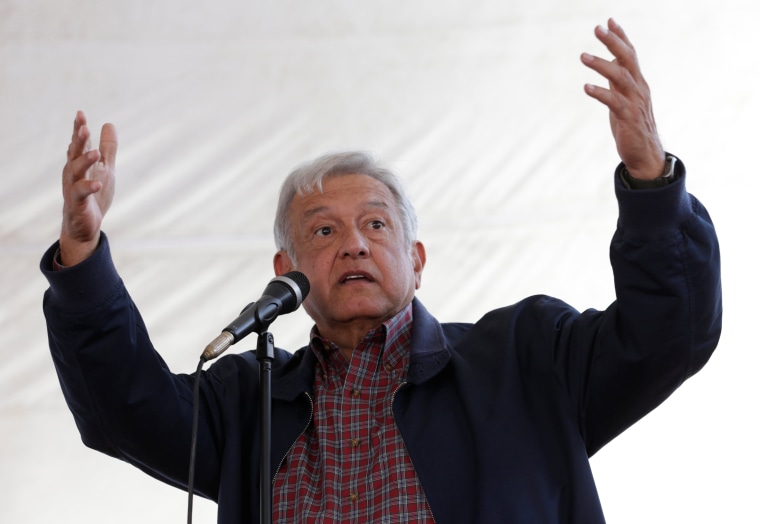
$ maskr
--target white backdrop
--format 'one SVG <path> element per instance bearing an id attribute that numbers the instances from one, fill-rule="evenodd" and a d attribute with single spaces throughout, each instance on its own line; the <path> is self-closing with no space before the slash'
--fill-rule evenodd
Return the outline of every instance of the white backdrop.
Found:
<path id="1" fill-rule="evenodd" d="M 755 170 L 760 72 L 758 10 L 749 0 L 725 0 L 719 4 L 687 1 L 535 0 L 527 3 L 486 0 L 417 1 L 281 0 L 154 1 L 2 0 L 0 7 L 0 158 L 3 162 L 0 202 L 0 423 L 0 522 L 181 522 L 185 517 L 185 495 L 82 445 L 61 395 L 48 352 L 40 301 L 46 284 L 36 267 L 43 250 L 56 239 L 60 225 L 60 173 L 76 109 L 84 109 L 95 132 L 105 120 L 116 124 L 120 137 L 116 202 L 105 222 L 118 268 L 143 313 L 157 347 L 175 371 L 192 371 L 202 349 L 273 277 L 271 227 L 278 184 L 294 165 L 329 150 L 359 148 L 375 152 L 402 175 L 417 206 L 429 258 L 419 297 L 440 320 L 475 321 L 483 312 L 538 292 L 559 296 L 580 309 L 606 307 L 614 298 L 607 253 L 617 214 L 611 179 L 617 159 L 604 108 L 583 94 L 582 84 L 600 81 L 579 62 L 581 51 L 607 55 L 593 35 L 593 27 L 613 15 L 632 37 L 651 88 L 664 146 L 684 159 L 689 173 L 688 188 L 708 206 L 722 243 L 725 304 L 724 335 L 711 363 L 667 402 L 591 459 L 609 523 L 758 522 L 758 364 L 753 305 L 758 283 L 750 221 L 757 180 Z M 276 344 L 293 350 L 305 342 L 310 323 L 301 310 L 272 326 Z M 214 504 L 196 501 L 196 522 L 214 522 Z"/>

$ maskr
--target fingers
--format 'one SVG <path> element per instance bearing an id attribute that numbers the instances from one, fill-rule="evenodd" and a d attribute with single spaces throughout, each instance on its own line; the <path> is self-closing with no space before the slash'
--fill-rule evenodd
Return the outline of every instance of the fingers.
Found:
<path id="1" fill-rule="evenodd" d="M 63 173 L 71 178 L 71 182 L 75 184 L 81 180 L 92 178 L 93 167 L 113 173 L 115 169 L 116 154 L 118 147 L 118 140 L 115 127 L 111 124 L 103 125 L 98 149 L 91 149 L 91 134 L 83 111 L 78 111 L 75 118 L 71 142 L 67 152 L 67 163 Z"/>
<path id="2" fill-rule="evenodd" d="M 635 51 L 624 30 L 614 19 L 610 18 L 608 21 L 608 29 L 607 34 L 602 26 L 598 26 L 596 29 L 597 37 L 601 39 L 603 43 L 609 47 L 609 45 L 613 45 L 622 51 L 633 51 L 633 55 L 635 58 Z M 612 40 L 608 45 L 605 40 L 609 34 L 616 36 L 618 40 Z M 617 57 L 620 58 L 619 54 L 612 49 L 609 50 Z M 625 49 L 620 46 L 620 43 L 624 45 Z"/>
<path id="3" fill-rule="evenodd" d="M 610 19 L 606 28 L 600 25 L 595 28 L 595 35 L 604 44 L 614 57 L 613 62 L 584 52 L 580 57 L 585 66 L 595 71 L 608 80 L 611 89 L 619 92 L 624 95 L 639 90 L 646 89 L 646 83 L 641 73 L 635 50 L 621 26 L 612 19 Z M 607 95 L 602 87 L 589 84 L 585 86 L 587 93 L 608 105 L 616 99 Z"/>
<path id="4" fill-rule="evenodd" d="M 599 86 L 588 83 L 584 85 L 584 91 L 591 97 L 596 99 L 614 111 L 618 109 L 618 105 L 616 102 L 617 98 L 614 92 L 608 89 L 603 88 Z M 584 64 L 595 70 L 594 63 L 600 59 L 584 53 L 581 58 Z"/>
<path id="5" fill-rule="evenodd" d="M 597 85 L 587 84 L 583 87 L 586 93 L 609 107 L 615 113 L 625 110 L 627 104 L 636 99 L 642 100 L 650 98 L 649 88 L 641 72 L 635 50 L 621 26 L 612 19 L 609 19 L 607 28 L 600 25 L 595 28 L 595 35 L 607 48 L 615 58 L 611 61 L 586 53 L 581 54 L 581 61 L 589 68 L 597 72 L 609 82 L 609 89 Z"/>
<path id="6" fill-rule="evenodd" d="M 632 73 L 640 73 L 636 53 L 634 48 L 624 31 L 625 30 L 610 17 L 607 28 L 600 25 L 595 28 L 595 35 L 607 48 L 621 66 Z"/>
<path id="7" fill-rule="evenodd" d="M 96 150 L 90 150 L 90 132 L 87 126 L 86 117 L 82 111 L 78 111 L 75 118 L 72 136 L 67 152 L 67 162 L 63 172 L 65 178 L 71 178 L 70 182 L 74 183 L 86 177 L 89 169 L 101 157 L 100 152 Z"/>
<path id="8" fill-rule="evenodd" d="M 70 161 L 82 155 L 90 149 L 90 133 L 87 127 L 86 117 L 82 111 L 77 111 L 75 118 L 71 141 L 67 153 L 67 158 Z"/>

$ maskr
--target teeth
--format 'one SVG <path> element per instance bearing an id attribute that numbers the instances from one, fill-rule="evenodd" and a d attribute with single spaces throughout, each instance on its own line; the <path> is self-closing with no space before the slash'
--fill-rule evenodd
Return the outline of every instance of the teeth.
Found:
<path id="1" fill-rule="evenodd" d="M 346 277 L 345 281 L 350 280 L 363 279 L 364 277 L 360 275 L 354 275 Z"/>

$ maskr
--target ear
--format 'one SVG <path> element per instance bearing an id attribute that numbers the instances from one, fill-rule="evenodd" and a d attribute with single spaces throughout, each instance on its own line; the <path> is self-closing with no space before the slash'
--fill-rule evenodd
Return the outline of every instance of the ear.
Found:
<path id="1" fill-rule="evenodd" d="M 421 277 L 426 261 L 426 254 L 424 246 L 421 241 L 415 241 L 412 247 L 412 260 L 414 265 L 415 281 L 415 289 L 419 289 L 421 285 Z"/>
<path id="2" fill-rule="evenodd" d="M 294 270 L 295 266 L 286 251 L 280 249 L 274 256 L 273 264 L 276 276 L 279 276 Z"/>

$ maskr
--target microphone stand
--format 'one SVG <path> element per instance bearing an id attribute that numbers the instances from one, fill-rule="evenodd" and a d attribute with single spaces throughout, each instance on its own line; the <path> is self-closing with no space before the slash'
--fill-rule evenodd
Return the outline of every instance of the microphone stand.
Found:
<path id="1" fill-rule="evenodd" d="M 272 524 L 272 492 L 271 469 L 271 437 L 272 415 L 271 380 L 271 371 L 274 358 L 274 347 L 273 336 L 267 330 L 258 335 L 256 358 L 259 363 L 260 393 L 260 505 L 260 524 Z"/>

